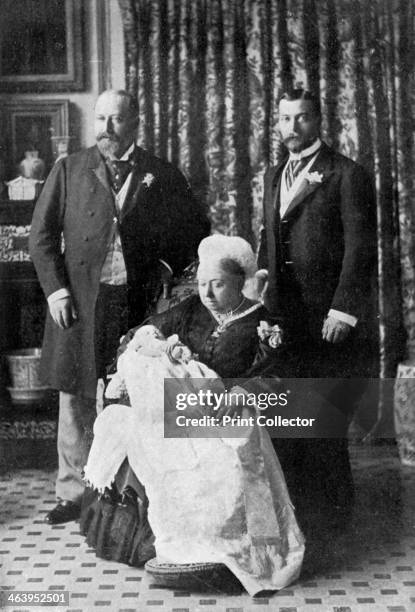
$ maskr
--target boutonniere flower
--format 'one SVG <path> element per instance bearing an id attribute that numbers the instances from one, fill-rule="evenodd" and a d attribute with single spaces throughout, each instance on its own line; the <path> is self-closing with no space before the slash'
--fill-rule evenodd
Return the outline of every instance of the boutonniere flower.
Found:
<path id="1" fill-rule="evenodd" d="M 151 184 L 155 181 L 155 177 L 154 175 L 150 173 L 146 173 L 142 181 L 142 185 L 143 183 L 147 188 L 151 186 Z"/>
<path id="2" fill-rule="evenodd" d="M 259 338 L 263 341 L 268 340 L 268 343 L 271 348 L 275 348 L 279 347 L 282 343 L 283 339 L 283 332 L 278 324 L 271 326 L 267 321 L 261 321 L 257 329 L 258 334 Z"/>
<path id="3" fill-rule="evenodd" d="M 323 178 L 323 174 L 320 173 L 316 171 L 315 172 L 311 172 L 306 174 L 304 178 L 305 180 L 311 184 L 322 183 Z"/>

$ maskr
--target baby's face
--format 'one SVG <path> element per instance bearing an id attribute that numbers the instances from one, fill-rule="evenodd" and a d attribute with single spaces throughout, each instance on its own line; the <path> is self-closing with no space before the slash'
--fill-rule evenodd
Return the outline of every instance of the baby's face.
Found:
<path id="1" fill-rule="evenodd" d="M 152 327 L 150 333 L 152 333 L 153 336 L 158 339 L 163 340 L 166 338 L 164 336 L 156 327 Z"/>
<path id="2" fill-rule="evenodd" d="M 164 335 L 154 326 L 150 325 L 146 325 L 138 329 L 133 338 L 130 342 L 128 346 L 132 349 L 136 351 L 140 348 L 146 346 L 154 340 L 164 340 Z"/>

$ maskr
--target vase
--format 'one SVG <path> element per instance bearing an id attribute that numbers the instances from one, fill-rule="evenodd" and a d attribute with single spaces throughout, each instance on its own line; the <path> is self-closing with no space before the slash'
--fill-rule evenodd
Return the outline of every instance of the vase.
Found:
<path id="1" fill-rule="evenodd" d="M 403 465 L 415 467 L 415 362 L 405 362 L 399 364 L 395 383 L 394 396 L 394 417 L 396 436 L 400 459 Z"/>
<path id="2" fill-rule="evenodd" d="M 20 174 L 25 178 L 29 178 L 39 180 L 43 180 L 45 173 L 45 163 L 39 156 L 39 152 L 36 150 L 26 150 L 25 153 L 25 158 L 20 162 L 19 167 Z"/>

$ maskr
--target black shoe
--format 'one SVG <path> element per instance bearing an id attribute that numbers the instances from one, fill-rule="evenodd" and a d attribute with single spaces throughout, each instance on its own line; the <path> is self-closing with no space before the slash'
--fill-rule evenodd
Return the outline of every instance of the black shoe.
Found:
<path id="1" fill-rule="evenodd" d="M 75 520 L 80 517 L 81 511 L 81 507 L 80 503 L 69 501 L 60 501 L 45 517 L 45 522 L 52 525 L 57 524 L 69 522 Z"/>

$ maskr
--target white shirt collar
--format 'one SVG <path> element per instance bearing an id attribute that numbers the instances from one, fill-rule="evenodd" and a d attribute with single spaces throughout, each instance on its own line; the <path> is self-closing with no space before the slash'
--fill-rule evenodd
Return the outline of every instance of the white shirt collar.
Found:
<path id="1" fill-rule="evenodd" d="M 289 161 L 298 161 L 302 159 L 310 156 L 317 152 L 320 148 L 322 144 L 320 138 L 317 138 L 309 147 L 303 150 L 298 153 L 292 152 L 290 152 L 289 157 Z"/>

